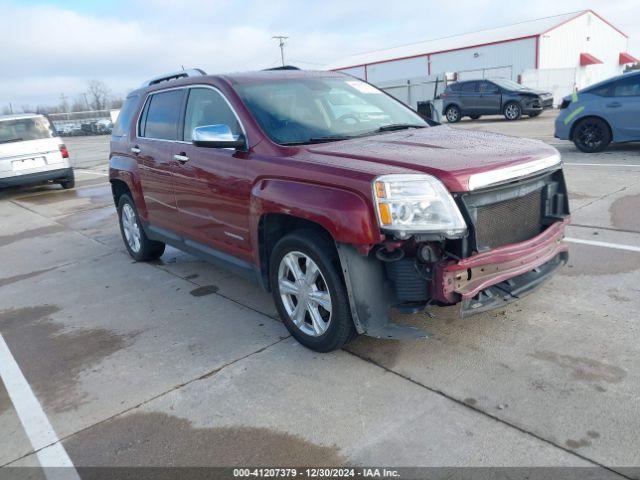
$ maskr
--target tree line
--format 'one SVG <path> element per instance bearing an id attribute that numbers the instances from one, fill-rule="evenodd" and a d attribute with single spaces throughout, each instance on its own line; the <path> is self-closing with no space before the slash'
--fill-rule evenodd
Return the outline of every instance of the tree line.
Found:
<path id="1" fill-rule="evenodd" d="M 103 81 L 99 80 L 89 80 L 85 91 L 76 96 L 70 103 L 67 96 L 61 95 L 59 104 L 55 105 L 38 105 L 22 104 L 18 109 L 11 104 L 5 105 L 2 109 L 2 114 L 6 115 L 16 113 L 20 109 L 24 113 L 31 113 L 46 114 L 76 112 L 92 110 L 97 110 L 116 109 L 121 108 L 123 101 L 122 97 L 113 95 L 111 91 Z"/>

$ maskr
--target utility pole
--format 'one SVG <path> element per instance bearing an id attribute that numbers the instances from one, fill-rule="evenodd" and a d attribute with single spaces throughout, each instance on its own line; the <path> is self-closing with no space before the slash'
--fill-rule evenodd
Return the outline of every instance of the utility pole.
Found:
<path id="1" fill-rule="evenodd" d="M 89 110 L 90 109 L 89 104 L 87 97 L 87 95 L 86 93 L 82 93 L 82 95 L 84 99 L 87 110 Z"/>
<path id="2" fill-rule="evenodd" d="M 62 106 L 64 110 L 64 113 L 68 113 L 68 109 L 69 110 L 67 101 L 68 97 L 62 93 L 61 93 L 59 98 L 60 98 Z"/>
<path id="3" fill-rule="evenodd" d="M 281 53 L 281 58 L 283 68 L 285 66 L 284 51 L 285 41 L 290 37 L 280 35 L 276 35 L 271 38 L 276 39 L 279 41 L 279 46 Z"/>

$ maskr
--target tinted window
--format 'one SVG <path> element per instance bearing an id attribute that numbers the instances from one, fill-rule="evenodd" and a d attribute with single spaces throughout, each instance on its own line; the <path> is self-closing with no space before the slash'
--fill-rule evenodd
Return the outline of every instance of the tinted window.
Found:
<path id="1" fill-rule="evenodd" d="M 589 93 L 601 96 L 611 96 L 611 92 L 613 84 L 612 83 L 608 83 L 587 91 Z"/>
<path id="2" fill-rule="evenodd" d="M 0 121 L 0 143 L 6 143 L 55 137 L 55 133 L 47 119 L 43 117 L 31 117 Z"/>
<path id="3" fill-rule="evenodd" d="M 179 116 L 184 90 L 172 90 L 165 92 L 157 93 L 150 96 L 146 110 L 146 114 L 141 125 L 141 136 L 149 138 L 168 140 L 176 140 L 177 136 Z"/>
<path id="4" fill-rule="evenodd" d="M 449 85 L 446 90 L 452 92 L 458 92 L 460 89 L 460 85 L 459 83 L 456 83 Z"/>
<path id="5" fill-rule="evenodd" d="M 193 129 L 200 126 L 225 124 L 230 127 L 232 133 L 236 137 L 242 133 L 240 126 L 233 112 L 225 100 L 220 93 L 212 89 L 206 88 L 194 88 L 190 90 L 185 117 L 184 132 L 184 141 L 191 141 Z"/>
<path id="6" fill-rule="evenodd" d="M 114 136 L 124 136 L 129 130 L 133 116 L 135 112 L 139 97 L 136 95 L 132 95 L 126 99 L 118 115 L 112 134 Z"/>
<path id="7" fill-rule="evenodd" d="M 494 84 L 490 82 L 480 82 L 479 85 L 479 91 L 483 93 L 495 93 L 498 91 L 498 87 Z"/>
<path id="8" fill-rule="evenodd" d="M 467 93 L 476 91 L 476 82 L 469 82 L 462 84 L 461 89 L 462 92 L 467 92 Z"/>
<path id="9" fill-rule="evenodd" d="M 619 97 L 620 96 L 624 97 L 631 96 L 640 96 L 640 76 L 636 75 L 630 77 L 624 78 L 616 82 L 613 87 L 613 96 Z"/>

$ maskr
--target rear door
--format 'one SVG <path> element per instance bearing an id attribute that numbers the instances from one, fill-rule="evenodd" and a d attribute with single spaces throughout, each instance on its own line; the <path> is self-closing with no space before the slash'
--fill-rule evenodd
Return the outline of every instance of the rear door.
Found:
<path id="1" fill-rule="evenodd" d="M 248 153 L 230 149 L 197 147 L 192 144 L 192 134 L 194 127 L 223 124 L 229 126 L 234 136 L 245 135 L 239 119 L 231 106 L 221 92 L 212 87 L 199 86 L 190 88 L 184 118 L 182 135 L 183 141 L 177 145 L 176 154 L 180 160 L 175 168 L 175 191 L 180 223 L 184 236 L 190 240 L 246 260 L 252 261 L 249 233 L 249 198 L 251 185 L 246 176 Z"/>
<path id="2" fill-rule="evenodd" d="M 173 184 L 172 168 L 175 163 L 173 156 L 174 147 L 178 137 L 178 127 L 186 89 L 173 89 L 154 93 L 149 95 L 139 121 L 137 137 L 133 143 L 132 152 L 136 156 L 141 176 L 142 189 L 147 209 L 149 223 L 166 231 L 175 231 L 178 220 L 177 210 Z"/>
<path id="3" fill-rule="evenodd" d="M 495 84 L 489 81 L 481 81 L 479 84 L 478 114 L 488 115 L 501 113 L 501 95 L 499 87 Z"/>
<path id="4" fill-rule="evenodd" d="M 604 104 L 605 111 L 614 131 L 614 140 L 636 140 L 640 139 L 640 75 L 633 75 L 619 80 L 614 83 L 611 90 L 611 96 L 605 99 Z"/>
<path id="5" fill-rule="evenodd" d="M 479 109 L 478 105 L 479 99 L 479 93 L 477 90 L 477 86 L 479 82 L 475 81 L 468 81 L 461 84 L 460 91 L 461 107 L 464 115 L 473 115 L 478 114 Z"/>

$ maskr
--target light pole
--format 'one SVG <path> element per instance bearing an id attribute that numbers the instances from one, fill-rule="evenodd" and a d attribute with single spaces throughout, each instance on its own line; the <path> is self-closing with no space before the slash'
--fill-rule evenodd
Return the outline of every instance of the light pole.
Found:
<path id="1" fill-rule="evenodd" d="M 285 41 L 290 37 L 280 35 L 276 35 L 271 38 L 276 39 L 279 41 L 279 47 L 281 51 L 281 58 L 283 68 L 285 66 L 284 51 Z"/>

